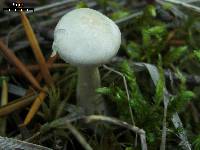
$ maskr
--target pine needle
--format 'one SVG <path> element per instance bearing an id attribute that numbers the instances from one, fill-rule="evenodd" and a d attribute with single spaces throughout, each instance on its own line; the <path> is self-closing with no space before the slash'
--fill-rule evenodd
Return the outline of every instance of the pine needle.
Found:
<path id="1" fill-rule="evenodd" d="M 28 105 L 32 103 L 35 98 L 36 98 L 37 94 L 33 92 L 29 93 L 29 94 L 18 99 L 14 100 L 6 105 L 1 107 L 0 108 L 0 117 L 7 115 L 15 111 L 27 106 Z"/>
<path id="2" fill-rule="evenodd" d="M 25 126 L 30 123 L 30 122 L 38 110 L 40 106 L 46 97 L 47 95 L 47 93 L 45 92 L 47 90 L 47 86 L 45 86 L 44 89 L 45 91 L 41 91 L 38 96 L 35 100 L 30 109 L 25 119 L 23 124 L 19 125 L 22 126 L 20 127 Z M 58 58 L 58 55 L 57 55 L 53 57 L 50 57 L 47 62 L 48 63 L 51 65 L 52 65 L 54 61 Z M 36 78 L 39 82 L 42 78 L 42 77 L 40 73 L 39 73 Z M 27 94 L 31 92 L 31 89 L 29 89 L 27 93 Z"/>
<path id="3" fill-rule="evenodd" d="M 28 114 L 27 114 L 23 124 L 20 125 L 20 127 L 22 127 L 28 125 L 38 110 L 40 106 L 44 100 L 46 98 L 47 94 L 45 91 L 47 90 L 47 86 L 46 86 L 43 88 L 44 90 L 40 92 L 37 98 L 36 98 L 29 111 Z"/>
<path id="4" fill-rule="evenodd" d="M 48 85 L 51 85 L 53 82 L 52 77 L 46 64 L 45 59 L 43 55 L 39 46 L 39 44 L 32 28 L 28 19 L 23 11 L 21 11 L 20 14 L 22 22 L 23 25 L 27 36 L 33 51 L 38 63 L 39 63 L 41 73 L 45 81 Z"/>
<path id="5" fill-rule="evenodd" d="M 0 50 L 4 55 L 6 59 L 10 62 L 22 72 L 24 76 L 28 79 L 33 86 L 40 90 L 41 90 L 40 84 L 38 82 L 32 74 L 27 68 L 26 65 L 21 62 L 13 52 L 12 50 L 11 50 L 7 47 L 6 47 L 4 43 L 0 40 Z"/>
<path id="6" fill-rule="evenodd" d="M 1 106 L 6 105 L 8 102 L 8 87 L 7 78 L 6 77 L 2 77 L 2 86 L 1 101 Z M 6 117 L 2 117 L 1 119 L 0 117 L 0 135 L 4 136 L 6 131 Z"/>

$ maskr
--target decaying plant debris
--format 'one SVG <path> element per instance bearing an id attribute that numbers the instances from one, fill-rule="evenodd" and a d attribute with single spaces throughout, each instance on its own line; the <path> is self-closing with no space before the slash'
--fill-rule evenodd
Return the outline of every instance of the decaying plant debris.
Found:
<path id="1" fill-rule="evenodd" d="M 24 5 L 35 8 L 35 13 L 27 12 L 0 12 L 0 87 L 1 92 L 0 111 L 0 149 L 53 149 L 120 150 L 144 150 L 151 149 L 170 150 L 175 149 L 200 150 L 200 107 L 199 103 L 200 91 L 200 2 L 196 0 L 148 0 L 144 1 L 134 0 L 86 0 L 82 1 L 70 0 L 57 1 L 53 0 L 47 1 L 43 0 L 29 1 L 24 0 Z M 99 67 L 102 86 L 95 91 L 104 97 L 111 113 L 108 117 L 100 114 L 86 114 L 84 109 L 76 105 L 77 68 L 61 60 L 58 55 L 51 58 L 53 38 L 53 31 L 59 19 L 72 9 L 87 7 L 98 10 L 113 20 L 119 26 L 122 33 L 122 43 L 118 54 L 107 64 Z M 0 2 L 0 7 L 6 7 L 14 1 L 9 0 Z"/>

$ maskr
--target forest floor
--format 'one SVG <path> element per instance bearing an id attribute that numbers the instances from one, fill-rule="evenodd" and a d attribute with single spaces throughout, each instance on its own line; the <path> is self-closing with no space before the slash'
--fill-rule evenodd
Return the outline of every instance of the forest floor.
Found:
<path id="1" fill-rule="evenodd" d="M 189 150 L 193 149 L 200 150 L 200 2 L 196 0 L 148 0 L 144 1 L 130 0 L 86 0 L 82 1 L 70 0 L 59 1 L 53 0 L 37 0 L 33 1 L 23 0 L 24 11 L 15 12 L 12 0 L 0 1 L 1 10 L 0 15 L 0 90 L 1 94 L 0 105 L 0 149 L 26 149 L 50 149 L 61 150 L 65 149 L 108 150 L 166 150 Z M 87 7 L 100 11 L 114 21 L 119 27 L 122 34 L 122 42 L 118 54 L 108 63 L 99 67 L 101 78 L 101 87 L 95 90 L 102 95 L 108 104 L 108 108 L 112 115 L 108 116 L 97 114 L 87 115 L 82 107 L 76 106 L 77 68 L 65 62 L 57 55 L 51 57 L 55 26 L 63 15 L 74 9 L 82 8 Z"/>

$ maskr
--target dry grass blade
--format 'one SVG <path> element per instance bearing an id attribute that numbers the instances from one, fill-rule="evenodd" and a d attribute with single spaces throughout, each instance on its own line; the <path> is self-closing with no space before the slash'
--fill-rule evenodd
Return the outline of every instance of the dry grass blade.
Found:
<path id="1" fill-rule="evenodd" d="M 92 116 L 87 116 L 84 118 L 87 123 L 98 121 L 102 121 L 110 123 L 124 127 L 140 135 L 141 143 L 141 149 L 143 150 L 147 150 L 147 146 L 146 139 L 145 131 L 144 130 L 139 128 L 135 126 L 133 126 L 129 124 L 126 122 L 110 117 L 97 115 L 90 115 Z"/>
<path id="2" fill-rule="evenodd" d="M 135 124 L 132 111 L 130 104 L 130 97 L 128 88 L 126 79 L 124 75 L 120 72 L 115 70 L 114 69 L 109 67 L 105 65 L 103 65 L 104 68 L 113 72 L 119 75 L 123 78 L 124 85 L 126 92 L 128 102 L 129 110 L 132 122 L 133 125 L 135 125 Z"/>
<path id="3" fill-rule="evenodd" d="M 48 85 L 51 85 L 53 82 L 52 78 L 49 71 L 45 61 L 45 59 L 42 53 L 38 43 L 37 39 L 35 35 L 28 19 L 23 11 L 21 12 L 20 13 L 20 14 L 22 22 L 23 25 L 29 41 L 35 56 L 39 64 L 41 73 L 45 81 Z"/>
<path id="4" fill-rule="evenodd" d="M 127 129 L 140 135 L 141 145 L 141 149 L 143 150 L 147 150 L 146 136 L 146 132 L 142 129 L 138 128 L 137 126 L 131 125 L 126 122 L 119 120 L 115 118 L 106 116 L 98 115 L 92 115 L 86 116 L 85 117 L 84 112 L 80 111 L 78 115 L 66 116 L 55 120 L 49 123 L 44 124 L 40 129 L 41 133 L 49 132 L 51 130 L 55 128 L 64 127 L 65 129 L 66 125 L 69 129 L 69 123 L 75 122 L 80 120 L 81 121 L 88 124 L 88 123 L 99 122 L 104 122 L 112 124 L 123 127 Z"/>
<path id="5" fill-rule="evenodd" d="M 106 116 L 98 115 L 91 115 L 89 116 L 85 116 L 84 119 L 86 122 L 87 123 L 95 122 L 98 121 L 102 121 L 114 124 L 120 126 L 127 128 L 132 131 L 139 134 L 145 134 L 145 131 L 144 130 L 137 127 L 129 124 L 126 122 L 119 120 L 115 118 Z"/>
<path id="6" fill-rule="evenodd" d="M 26 78 L 30 81 L 33 86 L 40 90 L 41 90 L 40 84 L 38 82 L 34 77 L 32 74 L 27 68 L 16 56 L 12 51 L 13 50 L 11 50 L 5 46 L 5 45 L 0 39 L 0 50 L 4 55 L 7 59 L 9 61 L 21 71 Z"/>
<path id="7" fill-rule="evenodd" d="M 0 108 L 0 117 L 7 115 L 15 111 L 27 106 L 28 105 L 33 102 L 34 98 L 38 95 L 33 92 L 32 92 L 30 93 L 29 94 L 25 96 L 15 100 L 9 103 L 8 104 L 1 107 Z"/>
<path id="8" fill-rule="evenodd" d="M 1 101 L 1 106 L 6 105 L 8 102 L 8 87 L 7 78 L 6 77 L 2 77 L 2 86 Z M 3 135 L 4 136 L 6 132 L 6 117 L 2 117 L 1 119 L 0 117 L 0 135 Z"/>
<path id="9" fill-rule="evenodd" d="M 8 101 L 8 86 L 7 79 L 8 81 L 7 77 L 1 77 L 2 81 L 2 87 L 1 100 L 1 106 L 6 105 Z"/>
<path id="10" fill-rule="evenodd" d="M 44 92 L 45 91 L 47 91 L 47 87 L 45 86 L 43 89 L 45 90 L 40 92 L 37 98 L 36 98 L 29 111 L 28 114 L 27 114 L 23 124 L 20 125 L 21 127 L 26 126 L 29 122 L 30 124 L 30 122 L 38 110 L 40 106 L 44 100 L 46 98 L 47 94 L 48 93 Z"/>

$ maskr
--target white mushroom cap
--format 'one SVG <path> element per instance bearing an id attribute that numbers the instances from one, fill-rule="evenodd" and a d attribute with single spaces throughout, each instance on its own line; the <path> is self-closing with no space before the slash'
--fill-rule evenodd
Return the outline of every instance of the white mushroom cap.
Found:
<path id="1" fill-rule="evenodd" d="M 110 19 L 99 12 L 95 10 L 87 8 L 79 8 L 81 9 L 76 9 L 64 15 L 58 23 L 55 29 L 54 34 L 53 50 L 58 52 L 61 58 L 65 61 L 72 64 L 77 65 L 97 65 L 105 63 L 109 61 L 117 53 L 121 43 L 121 33 L 117 25 Z"/>

